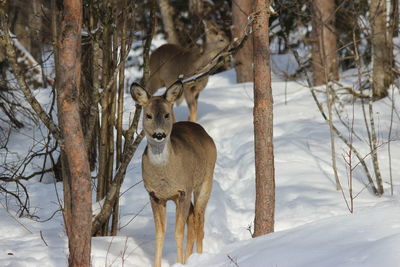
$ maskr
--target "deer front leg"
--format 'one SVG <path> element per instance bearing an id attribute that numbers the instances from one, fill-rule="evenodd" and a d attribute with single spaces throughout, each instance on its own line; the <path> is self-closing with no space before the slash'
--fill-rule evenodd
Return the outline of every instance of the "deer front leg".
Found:
<path id="1" fill-rule="evenodd" d="M 191 191 L 190 193 L 182 191 L 180 191 L 177 200 L 175 200 L 176 206 L 176 218 L 175 235 L 177 250 L 177 261 L 182 264 L 186 263 L 185 262 L 185 259 L 183 251 L 184 251 L 184 240 L 185 224 L 186 224 L 189 213 L 191 202 Z"/>
<path id="2" fill-rule="evenodd" d="M 150 193 L 150 197 L 153 214 L 155 224 L 156 236 L 155 257 L 154 266 L 157 267 L 161 267 L 161 263 L 163 246 L 165 237 L 166 227 L 166 203 L 165 201 L 161 201 L 157 198 L 155 197 L 154 192 Z"/>

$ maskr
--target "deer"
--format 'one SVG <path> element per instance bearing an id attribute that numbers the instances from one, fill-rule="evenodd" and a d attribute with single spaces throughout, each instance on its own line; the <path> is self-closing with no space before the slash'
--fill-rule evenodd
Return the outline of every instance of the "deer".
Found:
<path id="1" fill-rule="evenodd" d="M 183 94 L 183 83 L 178 80 L 169 87 L 162 96 L 153 96 L 137 83 L 131 85 L 131 94 L 136 103 L 143 107 L 142 125 L 147 141 L 147 145 L 142 155 L 142 175 L 145 188 L 149 194 L 155 225 L 156 238 L 154 267 L 161 267 L 161 262 L 163 245 L 166 231 L 166 202 L 172 200 L 176 205 L 176 215 L 175 236 L 177 251 L 177 261 L 183 264 L 192 253 L 195 241 L 197 253 L 202 253 L 203 247 L 205 212 L 212 188 L 214 170 L 217 154 L 215 143 L 201 125 L 190 121 L 172 122 L 173 103 Z M 187 224 L 187 235 L 186 252 L 184 256 L 184 233 Z"/>
<path id="2" fill-rule="evenodd" d="M 202 49 L 196 46 L 191 48 L 185 48 L 175 44 L 165 44 L 156 49 L 150 56 L 150 61 L 149 65 L 150 71 L 150 78 L 146 88 L 149 93 L 153 95 L 160 87 L 168 87 L 176 81 L 178 77 L 185 79 L 190 77 L 203 71 L 207 71 L 207 67 L 217 58 L 220 53 L 228 47 L 230 43 L 228 38 L 222 30 L 219 30 L 215 24 L 209 21 L 203 20 L 205 31 L 206 40 Z M 197 119 L 197 110 L 199 94 L 206 86 L 208 82 L 208 76 L 201 78 L 189 85 L 184 85 L 183 97 L 185 98 L 189 111 L 188 120 L 195 122 Z M 176 103 L 180 104 L 183 99 L 179 98 Z"/>

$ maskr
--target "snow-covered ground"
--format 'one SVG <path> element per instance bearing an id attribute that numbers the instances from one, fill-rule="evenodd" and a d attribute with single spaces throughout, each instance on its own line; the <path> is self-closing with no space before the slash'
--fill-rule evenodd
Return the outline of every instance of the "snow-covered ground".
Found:
<path id="1" fill-rule="evenodd" d="M 359 165 L 353 171 L 353 195 L 359 194 L 354 201 L 354 213 L 350 214 L 341 191 L 336 191 L 331 162 L 329 130 L 312 99 L 309 89 L 300 82 L 286 82 L 275 76 L 272 86 L 274 97 L 274 138 L 276 181 L 276 214 L 275 233 L 252 239 L 250 232 L 254 216 L 255 186 L 252 113 L 253 93 L 252 83 L 235 84 L 235 74 L 232 70 L 211 77 L 207 87 L 200 96 L 198 123 L 203 125 L 215 141 L 218 151 L 218 158 L 215 170 L 213 190 L 207 209 L 205 230 L 204 251 L 202 255 L 194 254 L 189 259 L 187 266 L 294 267 L 307 266 L 325 266 L 329 267 L 346 266 L 399 266 L 400 244 L 400 184 L 399 179 L 400 167 L 399 118 L 395 116 L 392 134 L 391 150 L 392 169 L 394 184 L 394 196 L 390 195 L 387 136 L 389 130 L 391 101 L 387 99 L 374 103 L 376 124 L 379 136 L 379 155 L 381 172 L 384 179 L 385 195 L 379 198 L 364 186 L 368 181 Z M 92 238 L 92 262 L 95 267 L 106 266 L 152 266 L 155 238 L 152 214 L 147 194 L 142 183 L 132 186 L 141 181 L 140 157 L 145 145 L 144 141 L 130 164 L 122 190 L 120 229 L 118 236 Z M 60 212 L 47 222 L 36 222 L 27 218 L 15 218 L 13 209 L 6 211 L 4 198 L 2 195 L 0 210 L 0 266 L 17 267 L 39 267 L 67 266 L 67 241 Z M 41 220 L 46 219 L 59 209 L 56 190 L 62 200 L 62 184 L 30 182 L 26 182 L 30 195 L 31 205 Z M 162 265 L 167 266 L 177 266 L 174 233 L 174 203 L 168 205 L 168 223 Z M 354 143 L 369 162 L 364 122 L 359 101 L 354 104 L 355 114 L 354 129 L 362 136 L 361 140 L 355 139 Z M 337 155 L 339 176 L 348 201 L 348 173 L 342 156 L 349 150 L 337 139 Z M 27 148 L 32 139 L 14 135 L 10 141 L 17 152 Z M 340 109 L 344 120 L 351 119 L 353 106 L 350 101 Z M 175 109 L 177 120 L 187 119 L 187 108 L 184 104 Z M 127 119 L 135 107 L 128 93 L 125 100 Z M 346 137 L 350 134 L 336 118 L 335 123 Z M 34 127 L 23 133 L 30 135 L 39 129 Z M 41 102 L 46 101 L 48 94 L 40 93 Z M 399 105 L 399 96 L 396 90 L 396 100 Z M 320 94 L 321 101 L 326 98 Z"/>

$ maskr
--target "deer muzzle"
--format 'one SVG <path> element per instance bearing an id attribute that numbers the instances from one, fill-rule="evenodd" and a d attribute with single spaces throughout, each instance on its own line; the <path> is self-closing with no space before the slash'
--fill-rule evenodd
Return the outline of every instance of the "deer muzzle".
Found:
<path id="1" fill-rule="evenodd" d="M 166 137 L 166 134 L 164 133 L 154 133 L 152 136 L 154 140 L 158 142 L 162 142 Z"/>

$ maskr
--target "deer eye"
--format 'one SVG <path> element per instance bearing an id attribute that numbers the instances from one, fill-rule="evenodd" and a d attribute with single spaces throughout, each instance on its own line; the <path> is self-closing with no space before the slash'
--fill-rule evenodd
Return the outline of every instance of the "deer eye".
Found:
<path id="1" fill-rule="evenodd" d="M 146 114 L 146 118 L 148 119 L 152 119 L 152 116 L 150 114 Z"/>
<path id="2" fill-rule="evenodd" d="M 171 118 L 170 117 L 170 114 L 168 112 L 167 115 L 166 113 L 164 117 L 167 119 Z"/>

